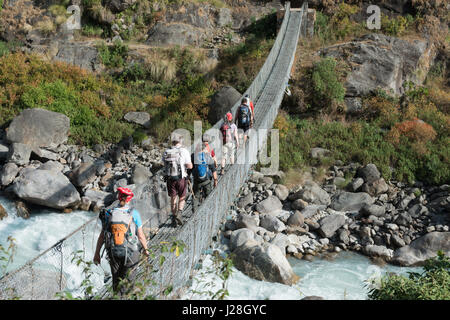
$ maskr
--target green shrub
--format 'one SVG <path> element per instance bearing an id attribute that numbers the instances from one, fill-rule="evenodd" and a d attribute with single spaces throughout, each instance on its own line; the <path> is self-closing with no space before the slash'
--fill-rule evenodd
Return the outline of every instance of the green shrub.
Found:
<path id="1" fill-rule="evenodd" d="M 326 57 L 328 58 L 323 58 L 318 62 L 314 64 L 311 75 L 311 79 L 313 84 L 314 95 L 315 99 L 323 104 L 327 105 L 334 101 L 341 102 L 343 101 L 345 94 L 345 88 L 339 80 L 339 75 L 336 68 L 337 64 L 336 60 L 331 57 Z"/>
<path id="2" fill-rule="evenodd" d="M 442 251 L 439 251 L 437 257 L 426 260 L 423 273 L 409 273 L 408 277 L 395 274 L 388 274 L 382 278 L 379 285 L 369 290 L 368 298 L 372 300 L 450 300 L 450 259 L 444 255 Z"/>
<path id="3" fill-rule="evenodd" d="M 100 43 L 97 47 L 99 51 L 100 58 L 102 62 L 105 66 L 113 68 L 122 67 L 125 65 L 125 62 L 128 55 L 128 46 L 124 44 L 120 41 L 115 41 L 113 45 L 108 46 L 104 42 Z"/>

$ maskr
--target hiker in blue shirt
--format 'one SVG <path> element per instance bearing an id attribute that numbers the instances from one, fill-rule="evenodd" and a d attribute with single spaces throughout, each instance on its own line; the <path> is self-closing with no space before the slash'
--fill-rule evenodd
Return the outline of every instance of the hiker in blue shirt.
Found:
<path id="1" fill-rule="evenodd" d="M 195 152 L 192 156 L 192 162 L 194 165 L 192 172 L 193 177 L 194 207 L 200 206 L 200 199 L 205 199 L 211 192 L 214 189 L 212 188 L 217 186 L 218 181 L 215 163 L 209 151 L 208 144 L 207 142 L 203 141 L 201 146 L 201 150 Z"/>

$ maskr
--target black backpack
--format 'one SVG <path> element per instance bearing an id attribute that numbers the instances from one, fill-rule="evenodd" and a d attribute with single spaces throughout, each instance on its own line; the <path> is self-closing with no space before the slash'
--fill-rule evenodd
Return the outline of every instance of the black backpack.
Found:
<path id="1" fill-rule="evenodd" d="M 238 122 L 240 127 L 247 126 L 249 126 L 250 125 L 251 115 L 250 107 L 244 104 L 241 104 L 239 108 L 239 113 Z"/>

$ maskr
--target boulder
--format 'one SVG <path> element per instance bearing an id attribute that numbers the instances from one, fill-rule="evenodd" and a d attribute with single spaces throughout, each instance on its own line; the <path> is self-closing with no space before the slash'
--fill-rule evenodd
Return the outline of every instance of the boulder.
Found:
<path id="1" fill-rule="evenodd" d="M 367 255 L 371 257 L 378 257 L 383 259 L 387 261 L 391 260 L 393 256 L 393 250 L 389 249 L 384 246 L 376 245 L 366 245 L 363 250 L 363 252 Z"/>
<path id="2" fill-rule="evenodd" d="M 249 229 L 256 233 L 258 225 L 258 222 L 256 218 L 247 214 L 241 213 L 240 213 L 237 218 L 235 222 L 236 229 L 245 228 Z"/>
<path id="3" fill-rule="evenodd" d="M 135 123 L 141 125 L 146 128 L 149 128 L 150 126 L 150 115 L 146 112 L 129 112 L 125 114 L 124 119 L 128 121 L 128 122 Z"/>
<path id="4" fill-rule="evenodd" d="M 299 211 L 295 211 L 294 214 L 293 214 L 288 218 L 287 223 L 290 226 L 297 226 L 302 227 L 304 224 L 304 218 L 303 214 Z"/>
<path id="5" fill-rule="evenodd" d="M 404 93 L 405 82 L 411 81 L 415 84 L 421 84 L 424 80 L 433 61 L 435 56 L 435 46 L 430 42 L 422 40 L 416 40 L 410 41 L 384 35 L 372 33 L 372 34 L 365 35 L 358 39 L 329 47 L 323 50 L 323 55 L 327 57 L 333 57 L 351 67 L 351 71 L 347 76 L 345 83 L 346 93 L 346 97 L 361 97 L 366 95 L 378 88 L 395 96 L 398 96 Z"/>
<path id="6" fill-rule="evenodd" d="M 281 232 L 287 229 L 285 225 L 282 221 L 275 217 L 269 214 L 266 214 L 261 216 L 260 221 L 260 226 L 265 229 L 269 231 L 276 232 Z"/>
<path id="7" fill-rule="evenodd" d="M 31 152 L 31 147 L 26 144 L 20 143 L 12 143 L 11 147 L 10 147 L 7 159 L 8 162 L 12 162 L 20 166 L 20 165 L 24 165 L 28 164 L 30 158 Z"/>
<path id="8" fill-rule="evenodd" d="M 350 191 L 355 192 L 364 184 L 364 182 L 363 178 L 359 177 L 353 179 L 351 183 L 350 183 L 348 187 L 349 187 Z"/>
<path id="9" fill-rule="evenodd" d="M 362 191 L 367 193 L 372 196 L 376 196 L 385 193 L 389 190 L 389 188 L 387 184 L 383 178 L 381 178 L 374 181 L 369 183 L 369 182 L 364 183 L 362 187 Z"/>
<path id="10" fill-rule="evenodd" d="M 380 179 L 381 175 L 376 166 L 377 165 L 371 164 L 367 164 L 366 166 L 362 167 L 357 170 L 357 176 L 361 178 L 367 183 L 371 183 L 379 179 Z"/>
<path id="11" fill-rule="evenodd" d="M 278 215 L 281 211 L 283 206 L 281 202 L 278 197 L 271 195 L 256 205 L 256 211 L 257 211 L 262 214 L 269 214 L 274 216 Z"/>
<path id="12" fill-rule="evenodd" d="M 77 167 L 68 175 L 70 179 L 74 185 L 80 187 L 84 187 L 89 183 L 90 183 L 95 180 L 97 172 L 97 168 L 95 164 L 92 162 L 83 162 Z"/>
<path id="13" fill-rule="evenodd" d="M 131 180 L 133 184 L 142 184 L 147 182 L 152 175 L 152 173 L 144 166 L 138 163 L 136 163 L 133 169 Z"/>
<path id="14" fill-rule="evenodd" d="M 346 221 L 346 217 L 345 215 L 337 214 L 332 214 L 328 216 L 323 218 L 319 221 L 320 225 L 318 231 L 320 235 L 326 238 L 329 238 L 333 236 L 336 231 L 344 225 Z"/>
<path id="15" fill-rule="evenodd" d="M 174 45 L 185 46 L 189 45 L 196 46 L 200 46 L 202 43 L 208 36 L 206 29 L 198 27 L 188 24 L 176 22 L 170 23 L 161 22 L 157 22 L 149 31 L 148 36 L 146 43 L 149 45 L 160 46 L 165 46 Z"/>
<path id="16" fill-rule="evenodd" d="M 289 239 L 287 235 L 283 233 L 277 233 L 273 239 L 271 239 L 270 243 L 278 246 L 283 254 L 286 254 L 286 248 L 291 244 Z"/>
<path id="17" fill-rule="evenodd" d="M 359 212 L 363 215 L 367 217 L 368 217 L 371 215 L 378 217 L 383 216 L 384 216 L 386 210 L 384 206 L 377 205 L 373 204 L 369 205 L 368 203 L 361 208 Z"/>
<path id="18" fill-rule="evenodd" d="M 22 219 L 27 219 L 30 217 L 31 211 L 28 207 L 25 202 L 21 201 L 16 201 L 15 204 L 17 215 L 19 217 L 24 218 Z"/>
<path id="19" fill-rule="evenodd" d="M 403 266 L 419 266 L 424 264 L 425 260 L 436 256 L 439 250 L 443 251 L 446 256 L 450 256 L 450 232 L 431 232 L 413 241 L 408 245 L 395 250 L 392 262 L 393 263 Z"/>
<path id="20" fill-rule="evenodd" d="M 233 251 L 243 245 L 249 240 L 254 240 L 255 234 L 253 231 L 247 228 L 243 228 L 232 231 L 230 238 L 230 247 L 231 251 Z"/>
<path id="21" fill-rule="evenodd" d="M 53 171 L 27 168 L 27 169 L 22 170 L 18 178 L 14 182 L 12 190 L 19 198 L 32 203 L 56 209 L 62 209 L 77 205 L 81 199 L 79 193 L 66 176 L 62 173 Z"/>
<path id="22" fill-rule="evenodd" d="M 93 72 L 103 71 L 104 67 L 101 61 L 97 48 L 89 42 L 84 43 L 80 41 L 73 43 L 66 41 L 61 41 L 58 45 L 57 52 L 53 59 L 55 61 L 59 61 L 67 63 L 76 66 L 81 67 L 79 68 Z M 110 19 L 107 14 L 102 17 L 105 19 Z"/>
<path id="23" fill-rule="evenodd" d="M 326 191 L 321 188 L 314 182 L 309 181 L 307 182 L 306 182 L 303 188 L 298 194 L 299 198 L 311 204 L 315 204 L 328 205 L 331 203 L 330 197 Z"/>
<path id="24" fill-rule="evenodd" d="M 3 166 L 2 170 L 0 174 L 0 181 L 2 186 L 6 186 L 13 182 L 14 178 L 18 175 L 19 170 L 18 166 L 14 163 L 10 162 Z"/>
<path id="25" fill-rule="evenodd" d="M 89 189 L 87 190 L 86 190 L 84 194 L 84 198 L 88 199 L 90 202 L 95 204 L 100 207 L 103 206 L 109 206 L 115 199 L 115 195 L 112 193 L 101 191 L 99 190 Z"/>
<path id="26" fill-rule="evenodd" d="M 247 205 L 252 204 L 254 200 L 253 201 L 253 196 L 252 192 L 249 192 L 249 193 L 240 199 L 239 199 L 237 203 L 237 207 L 240 208 L 244 209 Z"/>
<path id="27" fill-rule="evenodd" d="M 70 124 L 70 119 L 66 116 L 62 114 L 38 108 L 28 109 L 23 111 L 17 116 L 12 121 L 8 128 L 6 138 L 12 143 L 21 143 L 26 144 L 31 147 L 55 147 L 67 141 Z"/>
<path id="28" fill-rule="evenodd" d="M 340 211 L 359 211 L 363 207 L 368 204 L 370 205 L 374 203 L 374 199 L 368 194 L 363 192 L 356 193 L 346 192 L 341 192 L 333 196 L 330 207 L 335 210 Z"/>
<path id="29" fill-rule="evenodd" d="M 286 200 L 289 195 L 289 188 L 281 184 L 277 184 L 274 191 L 275 194 L 281 202 L 282 201 Z"/>
<path id="30" fill-rule="evenodd" d="M 235 267 L 248 276 L 254 279 L 271 282 L 276 282 L 288 285 L 292 285 L 298 281 L 299 277 L 293 272 L 292 268 L 283 253 L 277 245 L 265 243 L 263 246 L 259 245 L 254 241 L 249 241 L 233 251 L 233 262 Z"/>
<path id="31" fill-rule="evenodd" d="M 236 103 L 242 98 L 242 94 L 237 91 L 237 90 L 230 86 L 225 86 L 213 95 L 211 99 L 208 117 L 209 122 L 213 124 L 222 119 L 227 112 L 231 111 L 231 109 L 234 105 Z"/>
<path id="32" fill-rule="evenodd" d="M 319 213 L 321 212 L 319 211 L 325 210 L 327 206 L 325 205 L 308 205 L 302 210 L 301 211 L 301 212 L 305 219 L 308 218 L 310 218 Z"/>

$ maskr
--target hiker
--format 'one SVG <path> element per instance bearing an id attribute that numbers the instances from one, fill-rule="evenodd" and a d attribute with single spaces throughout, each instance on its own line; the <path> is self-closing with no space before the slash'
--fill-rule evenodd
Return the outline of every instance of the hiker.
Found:
<path id="1" fill-rule="evenodd" d="M 210 140 L 211 140 L 209 136 L 205 132 L 202 137 L 202 144 L 203 142 L 206 146 L 206 150 L 211 156 L 214 162 L 214 165 L 217 169 L 218 163 L 215 153 L 214 148 L 213 150 L 209 144 Z"/>
<path id="2" fill-rule="evenodd" d="M 114 292 L 117 292 L 120 281 L 124 279 L 127 275 L 128 271 L 138 263 L 140 259 L 140 249 L 142 249 L 145 256 L 149 256 L 146 239 L 143 230 L 141 217 L 138 211 L 129 207 L 129 203 L 133 197 L 133 193 L 130 189 L 120 187 L 117 189 L 119 203 L 117 207 L 104 211 L 100 216 L 102 223 L 102 230 L 99 235 L 93 260 L 96 265 L 100 264 L 101 259 L 100 250 L 104 243 L 111 269 Z M 120 288 L 122 293 L 123 288 Z"/>
<path id="3" fill-rule="evenodd" d="M 233 123 L 233 118 L 232 113 L 228 112 L 225 117 L 222 125 L 220 129 L 223 139 L 222 150 L 221 171 L 221 175 L 224 175 L 225 166 L 228 157 L 230 159 L 230 163 L 234 165 L 234 157 L 236 148 L 239 148 L 239 143 L 238 130 L 236 124 Z"/>
<path id="4" fill-rule="evenodd" d="M 167 183 L 168 194 L 171 199 L 172 225 L 174 228 L 177 224 L 182 226 L 183 222 L 180 215 L 184 208 L 186 198 L 188 179 L 187 169 L 192 169 L 193 167 L 191 160 L 190 152 L 186 148 L 182 147 L 182 136 L 178 134 L 174 133 L 171 136 L 172 147 L 166 150 L 162 159 L 165 166 L 165 179 Z"/>
<path id="5" fill-rule="evenodd" d="M 213 189 L 213 186 L 216 187 L 218 182 L 216 168 L 215 164 L 208 147 L 209 146 L 207 142 L 202 142 L 202 146 L 200 150 L 192 155 L 192 159 L 193 167 L 192 173 L 194 182 L 193 184 L 194 200 L 194 207 L 200 206 L 200 198 L 204 199 L 210 194 Z"/>
<path id="6" fill-rule="evenodd" d="M 248 130 L 253 126 L 254 116 L 252 110 L 250 106 L 250 102 L 248 98 L 244 97 L 241 102 L 241 104 L 238 108 L 236 113 L 236 117 L 237 125 L 238 129 L 242 129 L 244 138 L 243 142 L 244 146 L 248 138 Z M 241 134 L 239 138 L 243 137 L 242 136 Z"/>
<path id="7" fill-rule="evenodd" d="M 254 105 L 252 101 L 249 96 L 249 94 L 245 94 L 244 98 L 247 98 L 249 102 L 249 104 L 251 108 L 253 115 L 254 113 Z"/>

